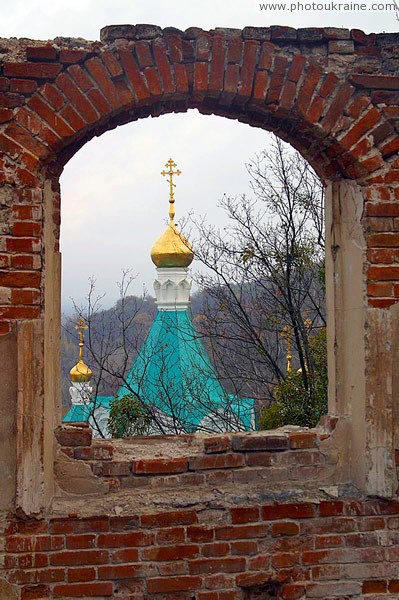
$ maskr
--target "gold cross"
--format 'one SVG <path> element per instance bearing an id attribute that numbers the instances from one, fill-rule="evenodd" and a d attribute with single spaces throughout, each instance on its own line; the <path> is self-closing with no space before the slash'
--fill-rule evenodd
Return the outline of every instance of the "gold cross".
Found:
<path id="1" fill-rule="evenodd" d="M 80 340 L 79 343 L 79 360 L 82 360 L 83 352 L 84 339 L 83 334 L 83 330 L 87 330 L 88 326 L 85 322 L 85 320 L 81 317 L 78 321 L 76 325 L 74 327 L 78 332 Z"/>
<path id="2" fill-rule="evenodd" d="M 169 201 L 170 205 L 169 212 L 170 223 L 173 224 L 174 219 L 175 215 L 174 204 L 175 200 L 174 195 L 174 188 L 177 185 L 173 183 L 173 176 L 175 175 L 179 176 L 182 172 L 178 169 L 176 171 L 172 170 L 177 167 L 176 163 L 170 158 L 165 165 L 168 169 L 167 171 L 163 170 L 161 173 L 162 176 L 170 175 L 168 181 L 170 188 L 170 194 Z"/>
<path id="3" fill-rule="evenodd" d="M 287 365 L 286 369 L 287 373 L 290 373 L 292 369 L 291 361 L 292 359 L 292 328 L 290 325 L 286 325 L 283 329 L 283 330 L 280 334 L 283 339 L 285 339 L 286 344 L 287 348 L 287 352 L 286 357 L 287 361 Z"/>

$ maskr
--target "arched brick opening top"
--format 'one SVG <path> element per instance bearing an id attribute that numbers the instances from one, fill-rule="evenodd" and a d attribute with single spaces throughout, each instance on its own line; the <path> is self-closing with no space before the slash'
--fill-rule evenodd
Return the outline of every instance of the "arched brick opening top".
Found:
<path id="1" fill-rule="evenodd" d="M 10 54 L 16 53 L 18 60 L 5 60 L 2 69 L 1 87 L 4 107 L 1 111 L 2 130 L 0 148 L 19 167 L 16 174 L 6 168 L 5 182 L 35 186 L 39 164 L 56 162 L 59 167 L 90 138 L 123 123 L 147 116 L 196 108 L 203 113 L 211 113 L 235 119 L 273 131 L 299 149 L 323 178 L 346 177 L 363 181 L 377 173 L 383 180 L 399 145 L 395 124 L 398 87 L 389 58 L 396 37 L 329 28 L 294 30 L 286 27 L 248 28 L 241 30 L 218 29 L 208 32 L 194 28 L 182 32 L 171 28 L 163 30 L 154 26 L 112 26 L 102 29 L 102 43 L 58 39 L 46 46 L 11 43 Z"/>

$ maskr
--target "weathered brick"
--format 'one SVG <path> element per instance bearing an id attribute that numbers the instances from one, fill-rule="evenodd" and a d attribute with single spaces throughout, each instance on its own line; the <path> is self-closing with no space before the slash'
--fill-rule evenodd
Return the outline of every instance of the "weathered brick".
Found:
<path id="1" fill-rule="evenodd" d="M 245 461 L 243 455 L 233 454 L 216 454 L 214 455 L 195 456 L 189 459 L 189 470 L 195 471 L 196 470 L 218 469 L 235 468 L 245 466 Z"/>

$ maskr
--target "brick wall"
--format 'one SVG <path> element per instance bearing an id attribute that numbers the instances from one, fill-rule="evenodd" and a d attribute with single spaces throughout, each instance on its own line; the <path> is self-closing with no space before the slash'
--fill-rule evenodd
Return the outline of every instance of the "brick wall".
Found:
<path id="1" fill-rule="evenodd" d="M 8 425 L 0 482 L 10 488 L 11 510 L 2 515 L 0 600 L 21 600 L 45 598 L 103 598 L 213 600 L 264 598 L 398 598 L 398 501 L 367 499 L 363 490 L 388 497 L 395 488 L 393 441 L 395 429 L 397 342 L 399 283 L 399 135 L 399 79 L 397 75 L 398 34 L 372 34 L 333 28 L 294 29 L 283 27 L 178 31 L 145 25 L 105 27 L 98 42 L 58 38 L 49 42 L 3 39 L 0 69 L 0 330 L 0 341 L 10 364 L 18 364 L 15 383 L 0 391 L 1 406 L 16 407 L 15 432 Z M 340 417 L 337 428 L 329 421 L 314 431 L 203 438 L 163 439 L 161 453 L 148 438 L 140 443 L 92 443 L 86 427 L 57 430 L 56 495 L 50 504 L 53 476 L 51 450 L 58 366 L 50 348 L 58 336 L 59 312 L 56 301 L 60 206 L 59 176 L 64 165 L 89 139 L 128 121 L 193 108 L 273 131 L 299 149 L 324 179 L 331 180 L 331 238 L 334 315 L 329 360 L 336 359 L 331 403 Z M 355 296 L 346 272 L 356 273 Z M 345 202 L 355 206 L 356 219 L 345 209 Z"/>
<path id="2" fill-rule="evenodd" d="M 113 516 L 97 514 L 87 518 L 69 517 L 30 521 L 12 519 L 5 524 L 5 548 L 1 559 L 9 582 L 16 586 L 22 600 L 45 598 L 103 598 L 211 600 L 238 600 L 274 597 L 288 599 L 321 598 L 325 599 L 370 598 L 397 598 L 399 593 L 399 501 L 341 499 L 309 502 L 261 502 L 256 504 L 219 507 L 217 520 L 212 520 L 207 512 L 188 509 L 148 513 L 143 506 L 141 513 Z"/>
<path id="3" fill-rule="evenodd" d="M 56 433 L 60 446 L 61 463 L 69 465 L 68 473 L 59 475 L 59 491 L 48 514 L 41 519 L 4 518 L 0 544 L 0 584 L 3 576 L 9 583 L 14 597 L 23 600 L 45 598 L 128 598 L 132 600 L 242 600 L 256 598 L 306 599 L 395 598 L 399 592 L 399 502 L 363 498 L 345 481 L 344 472 L 337 467 L 337 419 L 325 418 L 316 430 L 289 428 L 254 434 L 232 434 L 220 436 L 173 436 L 117 440 L 94 440 L 86 423 L 61 426 Z M 73 491 L 65 485 L 72 468 L 89 465 L 96 478 L 110 484 L 98 494 Z"/>
<path id="4" fill-rule="evenodd" d="M 183 486 L 230 484 L 237 485 L 271 483 L 275 485 L 297 482 L 321 485 L 344 483 L 349 477 L 348 471 L 339 464 L 339 455 L 330 439 L 331 433 L 335 428 L 337 420 L 326 416 L 322 421 L 323 426 L 315 430 L 303 430 L 296 427 L 268 432 L 216 435 L 209 437 L 198 435 L 141 437 L 133 440 L 92 440 L 90 428 L 82 424 L 62 425 L 55 432 L 63 454 L 70 458 L 90 466 L 94 475 L 109 485 L 102 488 L 104 493 L 137 488 L 159 489 Z M 75 478 L 71 476 L 71 469 L 64 473 L 61 466 L 58 470 L 58 484 L 67 492 L 75 489 Z"/>

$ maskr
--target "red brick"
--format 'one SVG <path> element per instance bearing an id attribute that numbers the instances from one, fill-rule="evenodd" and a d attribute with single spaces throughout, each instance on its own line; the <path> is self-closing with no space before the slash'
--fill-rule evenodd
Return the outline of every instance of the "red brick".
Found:
<path id="1" fill-rule="evenodd" d="M 270 573 L 262 572 L 246 572 L 248 573 L 243 573 L 237 576 L 236 578 L 237 586 L 245 588 L 250 588 L 260 586 L 270 581 L 274 577 Z"/>
<path id="2" fill-rule="evenodd" d="M 78 87 L 71 78 L 66 73 L 62 73 L 56 80 L 57 85 L 63 92 L 83 118 L 88 123 L 95 123 L 98 119 L 98 115 L 96 111 L 88 100 L 86 95 L 82 93 Z"/>
<path id="3" fill-rule="evenodd" d="M 191 544 L 185 544 L 179 545 L 158 547 L 154 547 L 144 550 L 143 555 L 145 560 L 158 561 L 168 561 L 188 559 L 198 556 L 199 552 L 199 546 Z"/>
<path id="4" fill-rule="evenodd" d="M 169 94 L 175 92 L 176 88 L 171 67 L 167 53 L 167 48 L 163 40 L 155 39 L 152 46 L 153 47 L 153 51 L 161 80 L 164 93 Z"/>
<path id="5" fill-rule="evenodd" d="M 385 594 L 387 591 L 387 581 L 385 580 L 368 580 L 363 582 L 362 591 L 363 594 L 377 594 L 381 593 Z"/>
<path id="6" fill-rule="evenodd" d="M 214 531 L 212 528 L 208 528 L 203 526 L 192 526 L 187 528 L 187 535 L 189 540 L 193 542 L 211 542 L 214 538 Z"/>
<path id="7" fill-rule="evenodd" d="M 157 532 L 156 540 L 158 544 L 165 544 L 183 542 L 185 541 L 185 529 L 182 527 L 174 527 L 170 528 L 162 529 Z"/>
<path id="8" fill-rule="evenodd" d="M 336 124 L 339 118 L 342 114 L 348 102 L 354 91 L 354 89 L 349 83 L 345 82 L 339 89 L 337 94 L 332 102 L 330 107 L 321 122 L 323 127 L 324 131 L 330 132 Z"/>
<path id="9" fill-rule="evenodd" d="M 287 110 L 291 109 L 294 103 L 296 92 L 296 83 L 286 80 L 283 87 L 281 94 L 280 101 L 280 107 Z"/>
<path id="10" fill-rule="evenodd" d="M 203 92 L 207 90 L 208 86 L 208 81 L 209 67 L 207 62 L 196 62 L 194 68 L 194 88 L 195 92 Z"/>
<path id="11" fill-rule="evenodd" d="M 98 535 L 98 548 L 114 548 L 147 546 L 153 544 L 155 535 L 140 531 L 130 531 L 132 532 L 110 533 L 106 533 Z"/>
<path id="12" fill-rule="evenodd" d="M 36 95 L 31 98 L 28 103 L 29 107 L 47 122 L 53 130 L 61 137 L 68 137 L 74 133 L 73 129 L 46 104 L 40 97 Z"/>
<path id="13" fill-rule="evenodd" d="M 5 131 L 6 135 L 17 143 L 23 148 L 34 155 L 40 158 L 46 157 L 48 153 L 48 149 L 27 131 L 14 122 L 15 123 L 10 123 Z"/>
<path id="14" fill-rule="evenodd" d="M 207 454 L 219 453 L 224 452 L 230 449 L 231 445 L 231 441 L 229 436 L 215 436 L 217 435 L 204 439 L 204 452 Z"/>
<path id="15" fill-rule="evenodd" d="M 286 75 L 286 73 L 288 62 L 288 58 L 276 55 L 274 58 L 273 69 L 271 74 L 269 87 L 266 99 L 266 103 L 272 104 L 278 102 Z"/>
<path id="16" fill-rule="evenodd" d="M 189 563 L 189 570 L 191 575 L 203 574 L 226 573 L 234 573 L 244 571 L 246 566 L 246 562 L 245 558 L 239 557 L 230 557 L 226 558 L 214 558 L 194 560 Z"/>
<path id="17" fill-rule="evenodd" d="M 86 58 L 87 54 L 84 50 L 65 49 L 61 49 L 59 59 L 61 63 L 66 64 L 71 64 L 81 62 Z"/>
<path id="18" fill-rule="evenodd" d="M 137 59 L 139 65 L 143 68 L 150 66 L 153 66 L 154 63 L 149 42 L 136 42 L 133 49 L 134 49 Z"/>
<path id="19" fill-rule="evenodd" d="M 10 84 L 10 92 L 16 92 L 24 94 L 30 94 L 36 91 L 37 87 L 37 83 L 33 80 L 27 79 L 11 79 Z"/>
<path id="20" fill-rule="evenodd" d="M 122 48 L 119 52 L 122 63 L 125 71 L 130 81 L 135 95 L 138 101 L 141 102 L 148 99 L 150 97 L 150 93 L 143 77 L 131 52 L 127 50 L 122 50 Z"/>
<path id="21" fill-rule="evenodd" d="M 370 280 L 381 281 L 397 281 L 399 278 L 399 266 L 371 266 L 369 269 L 368 276 Z"/>
<path id="22" fill-rule="evenodd" d="M 61 117 L 77 132 L 84 128 L 86 126 L 86 122 L 82 119 L 78 113 L 71 105 L 67 105 L 67 106 L 63 108 L 60 112 Z"/>
<path id="23" fill-rule="evenodd" d="M 260 520 L 260 509 L 257 507 L 232 507 L 230 510 L 232 518 L 232 524 L 239 524 L 251 522 L 255 522 Z"/>
<path id="24" fill-rule="evenodd" d="M 174 68 L 175 72 L 176 84 L 177 91 L 185 93 L 187 92 L 189 87 L 188 84 L 188 78 L 185 64 L 175 64 Z"/>
<path id="25" fill-rule="evenodd" d="M 67 584 L 59 584 L 54 586 L 54 597 L 59 598 L 93 597 L 109 596 L 113 596 L 113 584 L 109 582 L 89 582 L 91 583 Z"/>
<path id="26" fill-rule="evenodd" d="M 261 49 L 258 66 L 258 69 L 267 70 L 271 69 L 274 53 L 276 47 L 271 43 L 266 41 L 262 43 Z"/>
<path id="27" fill-rule="evenodd" d="M 271 560 L 273 568 L 278 569 L 282 569 L 292 567 L 299 562 L 299 555 L 296 553 L 282 553 L 274 552 Z"/>
<path id="28" fill-rule="evenodd" d="M 35 305 L 40 303 L 40 297 L 41 299 L 40 291 L 38 290 L 13 289 L 11 296 L 11 303 L 14 304 Z"/>
<path id="29" fill-rule="evenodd" d="M 160 577 L 147 579 L 147 592 L 150 593 L 174 592 L 195 590 L 201 588 L 202 581 L 200 576 L 182 576 L 178 577 Z"/>
<path id="30" fill-rule="evenodd" d="M 366 113 L 346 134 L 340 141 L 340 143 L 344 148 L 348 149 L 352 146 L 375 125 L 376 125 L 381 118 L 380 112 L 374 107 Z"/>
<path id="31" fill-rule="evenodd" d="M 283 536 L 293 536 L 299 534 L 299 527 L 297 523 L 293 522 L 281 522 L 277 523 L 273 523 L 272 528 L 272 537 Z"/>
<path id="32" fill-rule="evenodd" d="M 258 42 L 248 40 L 244 42 L 243 60 L 241 70 L 241 84 L 237 93 L 245 99 L 249 98 L 252 93 L 253 83 L 254 79 L 255 67 L 259 46 Z"/>
<path id="33" fill-rule="evenodd" d="M 314 91 L 319 81 L 322 74 L 322 68 L 317 65 L 311 64 L 308 69 L 298 94 L 298 98 L 296 104 L 299 114 L 305 115 L 311 102 Z"/>
<path id="34" fill-rule="evenodd" d="M 86 92 L 92 89 L 95 85 L 88 75 L 86 71 L 79 65 L 73 65 L 68 68 L 68 74 L 71 76 L 82 91 Z"/>
<path id="35" fill-rule="evenodd" d="M 90 429 L 82 428 L 60 426 L 55 430 L 55 434 L 56 438 L 60 445 L 65 446 L 90 446 L 92 438 L 92 433 Z M 34 286 L 25 286 L 28 287 L 36 287 Z"/>
<path id="36" fill-rule="evenodd" d="M 11 330 L 11 324 L 7 322 L 4 322 L 0 323 L 0 335 L 4 335 L 8 334 Z"/>
<path id="37" fill-rule="evenodd" d="M 50 591 L 49 587 L 45 585 L 32 585 L 30 586 L 24 586 L 21 590 L 21 600 L 42 600 L 49 597 Z"/>
<path id="38" fill-rule="evenodd" d="M 9 93 L 0 93 L 0 108 L 14 108 L 23 105 L 25 102 L 25 96 L 21 94 L 13 93 L 7 92 Z"/>
<path id="39" fill-rule="evenodd" d="M 104 95 L 108 101 L 115 109 L 128 106 L 128 105 L 133 103 L 133 95 L 127 87 L 123 85 L 123 82 L 119 82 L 121 85 L 114 84 L 103 64 L 99 58 L 91 58 L 85 62 L 85 66 L 93 78 L 95 79 Z"/>
<path id="40" fill-rule="evenodd" d="M 112 51 L 106 51 L 101 54 L 101 60 L 105 65 L 112 78 L 116 78 L 123 75 L 123 69 L 121 65 L 117 59 Z"/>
<path id="41" fill-rule="evenodd" d="M 222 97 L 222 103 L 227 105 L 231 104 L 237 93 L 239 80 L 239 65 L 233 64 L 229 64 L 226 68 L 225 73 L 223 90 Z"/>
<path id="42" fill-rule="evenodd" d="M 53 47 L 49 45 L 45 46 L 32 46 L 26 48 L 26 56 L 29 61 L 52 61 L 56 60 L 57 56 L 57 50 Z"/>
<path id="43" fill-rule="evenodd" d="M 4 123 L 11 120 L 13 116 L 13 112 L 11 109 L 5 108 L 1 108 L 0 111 L 0 123 Z"/>
<path id="44" fill-rule="evenodd" d="M 381 233 L 373 233 L 368 236 L 368 244 L 370 248 L 377 247 L 390 247 L 394 248 L 399 246 L 399 233 L 387 232 Z"/>
<path id="45" fill-rule="evenodd" d="M 67 582 L 85 582 L 96 579 L 96 571 L 94 567 L 78 567 L 76 568 L 71 568 L 67 570 Z"/>
<path id="46" fill-rule="evenodd" d="M 291 81 L 298 82 L 301 76 L 307 61 L 306 56 L 300 54 L 296 54 L 293 58 L 289 69 L 287 78 Z"/>
<path id="47" fill-rule="evenodd" d="M 230 545 L 226 542 L 218 542 L 216 543 L 204 544 L 201 548 L 202 555 L 206 557 L 225 556 L 230 553 Z"/>
<path id="48" fill-rule="evenodd" d="M 258 524 L 254 525 L 245 525 L 229 526 L 221 527 L 217 528 L 215 534 L 217 540 L 227 540 L 250 539 L 260 537 L 265 537 L 269 530 L 268 526 L 265 524 Z"/>
<path id="49" fill-rule="evenodd" d="M 193 471 L 196 470 L 221 469 L 241 467 L 245 465 L 245 461 L 243 455 L 233 454 L 217 454 L 215 455 L 207 455 L 201 456 L 201 455 L 190 458 L 189 463 L 189 470 Z"/>
<path id="50" fill-rule="evenodd" d="M 289 444 L 291 449 L 303 449 L 312 448 L 316 446 L 317 438 L 317 434 L 312 432 L 308 432 L 300 433 L 293 432 L 289 434 Z"/>
<path id="51" fill-rule="evenodd" d="M 42 63 L 14 62 L 4 63 L 4 75 L 14 77 L 42 79 L 52 79 L 58 75 L 62 68 L 60 64 L 56 63 Z"/>
<path id="52" fill-rule="evenodd" d="M 295 503 L 291 504 L 277 504 L 264 506 L 262 510 L 263 520 L 271 520 L 283 518 L 301 519 L 313 517 L 317 515 L 317 510 L 316 505 L 308 503 Z"/>
<path id="53" fill-rule="evenodd" d="M 126 549 L 122 549 L 112 552 L 112 563 L 122 563 L 139 562 L 139 551 L 135 548 L 128 548 Z"/>
<path id="54" fill-rule="evenodd" d="M 22 237 L 39 236 L 41 232 L 41 223 L 37 222 L 27 221 L 18 221 L 14 223 L 12 229 L 12 234 L 16 236 Z"/>
<path id="55" fill-rule="evenodd" d="M 131 468 L 130 463 L 126 462 L 117 462 L 113 461 L 111 462 L 102 464 L 102 476 L 119 477 L 128 477 L 131 473 Z"/>
<path id="56" fill-rule="evenodd" d="M 66 545 L 67 549 L 82 549 L 91 548 L 95 547 L 96 543 L 96 539 L 94 534 L 81 534 L 79 535 L 74 535 L 66 537 Z"/>
<path id="57" fill-rule="evenodd" d="M 188 470 L 188 458 L 181 457 L 183 458 L 169 458 L 171 459 L 164 458 L 141 460 L 133 461 L 132 465 L 134 474 L 171 474 L 182 473 Z"/>
<path id="58" fill-rule="evenodd" d="M 368 283 L 367 290 L 369 296 L 376 297 L 388 297 L 392 296 L 393 287 L 391 283 L 381 282 L 372 282 Z"/>
<path id="59" fill-rule="evenodd" d="M 223 88 L 224 68 L 224 64 L 226 52 L 226 47 L 225 38 L 218 36 L 213 37 L 212 52 L 212 56 L 210 69 L 209 84 L 209 89 L 220 93 Z"/>
<path id="60" fill-rule="evenodd" d="M 109 559 L 108 550 L 101 550 L 95 549 L 93 550 L 69 551 L 63 551 L 51 553 L 50 558 L 50 564 L 56 566 L 60 566 L 64 565 L 68 566 L 89 565 L 98 565 L 107 563 Z"/>
<path id="61" fill-rule="evenodd" d="M 31 288 L 39 288 L 41 278 L 40 273 L 26 272 L 22 271 L 2 272 L 0 270 L 0 286 L 12 287 Z"/>
<path id="62" fill-rule="evenodd" d="M 283 450 L 288 449 L 288 435 L 277 435 L 270 433 L 266 433 L 264 434 L 257 434 L 237 435 L 232 437 L 232 444 L 233 450 L 241 452 L 256 451 L 267 450 L 265 451 L 278 450 Z"/>
<path id="63" fill-rule="evenodd" d="M 233 541 L 231 544 L 231 551 L 232 555 L 247 555 L 256 554 L 258 550 L 258 543 L 255 541 Z"/>
<path id="64" fill-rule="evenodd" d="M 97 89 L 91 89 L 87 94 L 88 98 L 99 113 L 104 116 L 108 115 L 112 111 L 111 106 L 104 97 L 101 92 Z"/>
<path id="65" fill-rule="evenodd" d="M 6 240 L 6 250 L 10 252 L 32 253 L 36 253 L 40 252 L 41 248 L 41 242 L 39 238 L 15 238 L 8 237 Z M 19 264 L 22 262 L 23 263 L 20 268 L 29 269 L 29 261 L 27 261 L 17 257 L 11 257 L 12 263 L 13 268 L 19 268 Z M 35 265 L 37 261 L 35 263 L 34 259 L 39 257 L 30 257 Z M 21 287 L 38 287 L 36 286 L 22 285 Z M 33 267 L 33 268 L 37 269 L 37 266 Z"/>
<path id="66" fill-rule="evenodd" d="M 150 514 L 143 514 L 141 517 L 141 522 L 144 527 L 166 527 L 178 525 L 188 525 L 197 523 L 198 519 L 196 512 L 192 511 L 183 511 L 178 511 Z"/>
<path id="67" fill-rule="evenodd" d="M 227 40 L 227 63 L 240 63 L 242 54 L 243 44 L 241 37 L 236 36 Z"/>
<path id="68" fill-rule="evenodd" d="M 162 88 L 157 69 L 154 67 L 149 67 L 145 69 L 144 68 L 143 73 L 147 83 L 148 88 L 152 96 L 159 97 L 162 95 Z"/>
<path id="69" fill-rule="evenodd" d="M 264 101 L 268 90 L 269 75 L 267 71 L 258 71 L 256 74 L 253 95 L 254 99 Z"/>
<path id="70" fill-rule="evenodd" d="M 141 577 L 145 575 L 145 569 L 142 563 L 140 564 L 130 564 L 110 565 L 102 566 L 98 567 L 98 579 L 128 579 L 132 578 Z"/>

